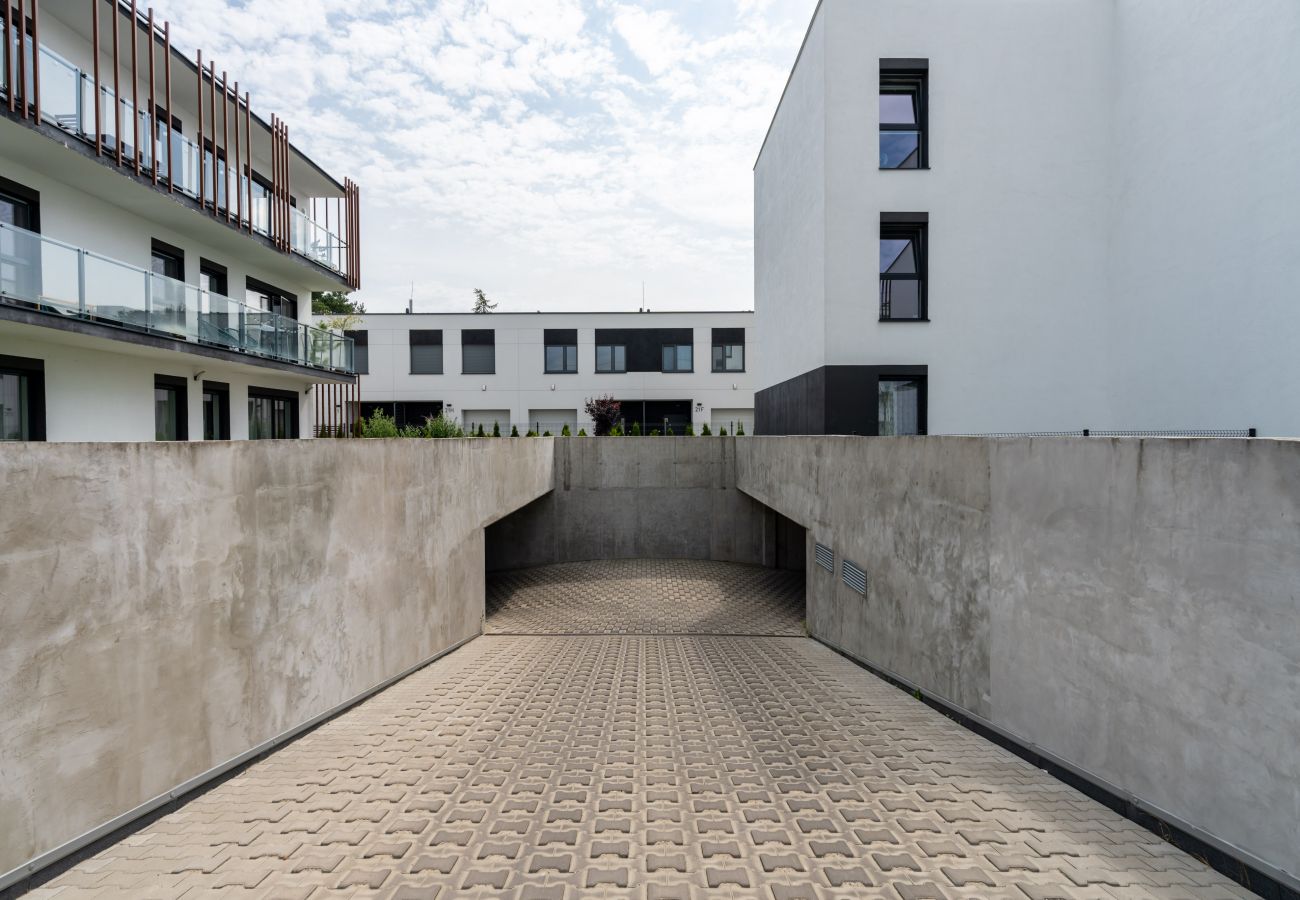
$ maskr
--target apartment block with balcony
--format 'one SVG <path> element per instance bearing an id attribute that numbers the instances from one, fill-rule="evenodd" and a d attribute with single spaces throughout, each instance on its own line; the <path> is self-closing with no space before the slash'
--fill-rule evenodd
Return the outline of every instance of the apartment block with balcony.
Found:
<path id="1" fill-rule="evenodd" d="M 346 291 L 360 286 L 358 187 L 327 173 L 291 142 L 285 122 L 257 115 L 234 75 L 200 53 L 193 60 L 173 49 L 170 25 L 120 0 L 0 0 L 4 7 L 0 85 L 0 440 L 111 441 L 289 438 L 313 434 L 318 393 L 355 391 L 352 340 L 311 325 L 310 298 L 314 291 Z"/>
<path id="2" fill-rule="evenodd" d="M 592 434 L 592 424 L 584 410 L 587 399 L 606 395 L 620 401 L 625 428 L 637 424 L 645 434 L 670 428 L 680 436 L 686 428 L 753 432 L 752 366 L 758 350 L 752 312 L 541 312 L 477 314 L 367 314 L 349 335 L 355 342 L 360 385 L 360 413 L 367 416 L 379 409 L 394 417 L 399 425 L 422 424 L 426 418 L 443 414 L 471 428 L 529 431 L 559 435 L 566 424 L 574 435 L 583 427 Z"/>
<path id="3" fill-rule="evenodd" d="M 1294 101 L 1300 70 L 1300 4 L 1285 0 L 1241 4 L 1220 0 L 1057 0 L 1048 4 L 1009 0 L 910 0 L 904 4 L 821 0 L 755 165 L 755 307 L 763 355 L 758 373 L 757 418 L 762 433 L 953 434 L 1021 432 L 1238 430 L 1278 436 L 1300 435 L 1300 305 L 1294 300 L 1300 277 L 1300 106 Z"/>

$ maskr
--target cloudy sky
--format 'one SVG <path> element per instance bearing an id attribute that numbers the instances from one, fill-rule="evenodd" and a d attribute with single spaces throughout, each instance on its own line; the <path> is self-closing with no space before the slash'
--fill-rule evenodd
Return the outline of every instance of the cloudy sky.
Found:
<path id="1" fill-rule="evenodd" d="M 179 46 L 189 52 L 199 47 L 252 92 L 254 110 L 288 120 L 292 140 L 337 177 L 350 176 L 362 184 L 364 289 L 357 295 L 374 311 L 400 311 L 413 290 L 417 310 L 464 310 L 479 286 L 505 310 L 638 308 L 644 280 L 648 306 L 654 309 L 752 309 L 752 166 L 816 0 L 283 0 L 154 0 Z"/>

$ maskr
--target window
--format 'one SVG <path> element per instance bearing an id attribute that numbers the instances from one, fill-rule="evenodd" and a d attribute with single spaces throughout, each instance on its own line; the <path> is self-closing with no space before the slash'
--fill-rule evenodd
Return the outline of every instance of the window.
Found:
<path id="1" fill-rule="evenodd" d="M 578 370 L 577 347 L 577 329 L 547 329 L 544 333 L 544 358 L 545 374 L 576 374 Z"/>
<path id="2" fill-rule="evenodd" d="M 443 347 L 443 334 L 441 330 L 410 330 L 409 337 L 410 374 L 440 375 L 444 374 Z"/>
<path id="3" fill-rule="evenodd" d="M 680 373 L 693 371 L 693 346 L 688 344 L 667 344 L 662 347 L 662 371 L 666 373 Z"/>
<path id="4" fill-rule="evenodd" d="M 0 177 L 0 294 L 28 302 L 37 302 L 41 295 L 40 271 L 41 247 L 39 239 L 23 232 L 39 233 L 39 195 L 19 184 Z"/>
<path id="5" fill-rule="evenodd" d="M 205 298 L 209 295 L 214 294 L 224 297 L 228 294 L 228 280 L 227 271 L 225 267 L 205 259 L 200 259 L 199 284 L 201 296 Z"/>
<path id="6" fill-rule="evenodd" d="M 226 383 L 203 381 L 203 422 L 204 432 L 203 437 L 205 441 L 224 441 L 230 439 L 230 410 L 229 387 Z"/>
<path id="7" fill-rule="evenodd" d="M 292 392 L 250 387 L 248 400 L 249 422 L 249 438 L 253 440 L 272 439 L 297 439 L 299 432 L 299 407 L 297 394 Z"/>
<path id="8" fill-rule="evenodd" d="M 44 360 L 0 355 L 0 442 L 45 440 L 44 413 Z"/>
<path id="9" fill-rule="evenodd" d="M 712 372 L 743 372 L 745 368 L 744 328 L 728 329 L 714 328 L 712 335 Z"/>
<path id="10" fill-rule="evenodd" d="M 490 329 L 468 329 L 462 331 L 462 374 L 488 375 L 495 374 L 495 340 L 494 331 Z"/>
<path id="11" fill-rule="evenodd" d="M 287 317 L 296 321 L 298 317 L 298 301 L 296 296 L 286 291 L 249 277 L 246 281 L 247 298 L 250 305 L 266 312 Z"/>
<path id="12" fill-rule="evenodd" d="M 880 128 L 879 151 L 881 169 L 915 169 L 928 168 L 927 104 L 928 98 L 928 60 L 897 60 L 881 59 L 879 105 Z"/>
<path id="13" fill-rule="evenodd" d="M 596 364 L 595 368 L 598 373 L 626 373 L 627 369 L 626 346 L 622 345 L 596 345 Z"/>
<path id="14" fill-rule="evenodd" d="M 879 316 L 881 321 L 923 321 L 928 319 L 926 282 L 927 264 L 926 244 L 927 226 L 924 214 L 882 214 L 880 233 L 880 309 Z"/>
<path id="15" fill-rule="evenodd" d="M 344 336 L 354 341 L 354 366 L 357 374 L 369 374 L 368 365 L 368 330 L 344 330 Z"/>
<path id="16" fill-rule="evenodd" d="M 154 393 L 155 421 L 155 441 L 186 441 L 188 437 L 187 383 L 184 378 L 172 376 L 156 375 Z"/>
<path id="17" fill-rule="evenodd" d="M 894 377 L 883 375 L 878 380 L 878 434 L 883 437 L 925 434 L 925 382 L 923 378 Z"/>

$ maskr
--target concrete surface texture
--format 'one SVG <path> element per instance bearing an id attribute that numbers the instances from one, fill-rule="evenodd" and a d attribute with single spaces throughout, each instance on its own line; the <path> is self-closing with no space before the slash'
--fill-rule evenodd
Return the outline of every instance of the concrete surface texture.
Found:
<path id="1" fill-rule="evenodd" d="M 1300 847 L 1293 828 L 1300 819 L 1300 642 L 1296 587 L 1300 564 L 1300 442 L 1219 440 L 754 438 L 736 444 L 740 489 L 808 528 L 810 546 L 816 541 L 836 551 L 835 573 L 808 566 L 808 620 L 811 634 L 934 695 L 1111 786 L 1163 817 L 1204 833 L 1287 884 L 1300 882 Z M 869 587 L 866 598 L 842 583 L 842 561 L 847 559 L 866 569 Z"/>
<path id="2" fill-rule="evenodd" d="M 551 489 L 553 457 L 548 440 L 521 441 L 341 441 L 184 444 L 16 444 L 0 446 L 0 598 L 0 708 L 5 711 L 0 747 L 0 872 L 8 871 L 351 699 L 481 631 L 484 583 L 483 526 Z"/>
<path id="3" fill-rule="evenodd" d="M 734 634 L 803 636 L 804 632 L 804 573 L 731 563 L 696 560 L 615 560 L 563 564 L 535 569 L 493 573 L 488 577 L 486 634 Z"/>
<path id="4" fill-rule="evenodd" d="M 31 898 L 229 896 L 414 898 L 505 897 L 527 900 L 715 898 L 949 900 L 972 898 L 1139 900 L 1174 897 L 1201 900 L 1249 897 L 1249 893 L 1178 850 L 807 638 L 736 636 L 482 636 L 35 890 Z M 583 593 L 574 591 L 568 612 L 586 628 Z M 711 609 L 712 599 L 687 596 L 681 602 Z"/>
<path id="5" fill-rule="evenodd" d="M 771 513 L 735 489 L 735 439 L 718 437 L 563 438 L 554 442 L 556 483 L 554 492 L 488 530 L 488 565 L 491 570 L 515 569 L 594 559 L 639 558 L 687 558 L 770 565 L 775 558 L 775 520 Z"/>

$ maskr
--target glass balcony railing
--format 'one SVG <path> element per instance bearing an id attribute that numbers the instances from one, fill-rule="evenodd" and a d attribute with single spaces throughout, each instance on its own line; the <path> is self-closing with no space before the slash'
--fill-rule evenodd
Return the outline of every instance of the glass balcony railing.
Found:
<path id="1" fill-rule="evenodd" d="M 59 242 L 30 231 L 0 223 L 0 300 L 104 324 L 158 334 L 311 367 L 352 374 L 354 370 L 354 340 L 272 313 L 187 283 Z"/>
<path id="2" fill-rule="evenodd" d="M 169 180 L 175 189 L 196 200 L 202 198 L 224 212 L 228 209 L 259 234 L 269 235 L 271 202 L 267 190 L 255 181 L 250 187 L 249 177 L 179 133 L 171 130 L 146 110 L 139 110 L 125 97 L 120 100 L 121 145 L 124 159 L 134 159 L 138 143 L 142 169 L 152 172 L 156 165 L 160 179 Z M 41 118 L 93 144 L 96 130 L 94 79 L 55 53 L 41 47 Z M 340 274 L 347 274 L 347 242 L 294 207 L 290 217 L 290 246 L 294 252 Z M 99 129 L 105 152 L 116 154 L 119 140 L 114 91 L 101 83 L 98 100 L 100 108 Z M 7 97 L 10 65 L 7 58 L 0 65 L 0 85 Z M 28 36 L 25 47 L 29 85 L 33 68 L 32 42 Z M 8 50 L 15 53 L 18 39 L 15 33 Z"/>

